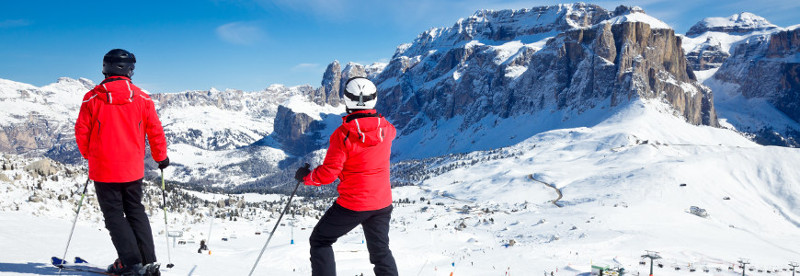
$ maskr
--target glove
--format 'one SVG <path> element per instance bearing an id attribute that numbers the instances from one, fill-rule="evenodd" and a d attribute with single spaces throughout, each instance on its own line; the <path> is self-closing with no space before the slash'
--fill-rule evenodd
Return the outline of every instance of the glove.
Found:
<path id="1" fill-rule="evenodd" d="M 158 164 L 158 168 L 162 170 L 168 167 L 170 163 L 170 162 L 168 157 L 161 161 L 157 161 Z"/>
<path id="2" fill-rule="evenodd" d="M 307 175 L 311 173 L 310 166 L 311 165 L 307 163 L 306 162 L 304 167 L 302 167 L 298 168 L 295 174 L 295 179 L 299 182 L 303 181 L 303 180 Z"/>

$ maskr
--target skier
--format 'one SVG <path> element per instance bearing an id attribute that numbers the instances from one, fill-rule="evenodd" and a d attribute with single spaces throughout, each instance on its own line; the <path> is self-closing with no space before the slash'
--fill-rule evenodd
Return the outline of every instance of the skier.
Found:
<path id="1" fill-rule="evenodd" d="M 202 253 L 202 251 L 207 251 L 209 250 L 205 242 L 205 240 L 201 240 L 199 249 L 198 249 L 197 253 Z"/>
<path id="2" fill-rule="evenodd" d="M 330 144 L 323 164 L 311 171 L 308 164 L 296 171 L 295 178 L 307 185 L 318 186 L 333 183 L 338 177 L 340 181 L 338 188 L 339 196 L 315 226 L 309 239 L 312 271 L 313 276 L 336 275 L 334 253 L 331 246 L 340 237 L 344 235 L 360 224 L 363 228 L 373 269 L 376 275 L 398 275 L 397 267 L 389 246 L 389 225 L 392 209 L 389 163 L 392 141 L 397 133 L 394 126 L 374 110 L 377 99 L 377 90 L 374 84 L 365 77 L 353 77 L 345 83 L 344 99 L 348 115 L 344 116 L 342 125 L 334 131 L 329 140 Z"/>
<path id="3" fill-rule="evenodd" d="M 152 99 L 131 82 L 136 60 L 134 54 L 122 49 L 113 49 L 103 57 L 103 68 L 104 80 L 85 95 L 75 127 L 76 142 L 83 158 L 88 159 L 89 177 L 94 181 L 98 202 L 104 217 L 105 225 L 108 230 L 119 258 L 109 267 L 107 272 L 120 275 L 160 275 L 159 266 L 156 261 L 152 231 L 142 202 L 142 182 L 144 175 L 145 136 L 149 142 L 152 158 L 156 160 L 160 169 L 166 168 L 169 164 L 166 139 Z"/>

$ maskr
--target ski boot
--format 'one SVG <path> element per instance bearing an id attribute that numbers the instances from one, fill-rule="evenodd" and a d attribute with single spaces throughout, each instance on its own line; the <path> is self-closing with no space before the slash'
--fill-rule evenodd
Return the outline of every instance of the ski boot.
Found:
<path id="1" fill-rule="evenodd" d="M 106 271 L 106 272 L 111 274 L 120 275 L 125 272 L 125 267 L 122 263 L 120 259 L 116 259 L 113 264 L 109 265 Z"/>
<path id="2" fill-rule="evenodd" d="M 139 275 L 148 276 L 160 276 L 160 263 L 152 263 L 144 265 L 140 271 L 143 272 Z"/>

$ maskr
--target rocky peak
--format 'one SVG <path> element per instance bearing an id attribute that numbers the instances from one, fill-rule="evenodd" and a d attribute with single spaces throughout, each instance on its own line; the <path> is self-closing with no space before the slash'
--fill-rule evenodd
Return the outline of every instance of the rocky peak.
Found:
<path id="1" fill-rule="evenodd" d="M 734 45 L 731 50 L 731 55 L 713 76 L 715 83 L 720 82 L 734 85 L 723 86 L 729 96 L 740 95 L 747 100 L 746 113 L 738 114 L 738 110 L 734 111 L 734 120 L 730 120 L 738 130 L 748 132 L 756 142 L 763 144 L 798 147 L 800 139 L 800 79 L 800 29 L 789 28 L 771 33 L 754 35 Z M 780 115 L 766 116 L 762 112 L 752 111 L 763 108 Z M 755 108 L 749 104 L 754 104 Z"/>
<path id="2" fill-rule="evenodd" d="M 699 44 L 693 49 L 690 52 L 686 53 L 686 57 L 693 70 L 698 71 L 711 69 L 720 67 L 722 64 L 730 55 L 719 40 L 713 36 L 708 36 L 704 42 Z"/>
<path id="3" fill-rule="evenodd" d="M 368 77 L 366 70 L 364 66 L 360 64 L 349 62 L 342 71 L 341 76 L 341 80 L 340 84 L 341 84 L 339 97 L 342 98 L 345 90 L 345 85 L 347 81 L 351 78 L 356 77 Z"/>
<path id="4" fill-rule="evenodd" d="M 388 64 L 386 63 L 379 62 L 375 62 L 365 67 L 366 75 L 366 77 L 370 79 L 374 79 L 381 73 L 382 73 Z"/>
<path id="5" fill-rule="evenodd" d="M 310 152 L 312 148 L 316 149 L 316 145 L 309 144 L 311 141 L 306 137 L 305 133 L 309 131 L 315 120 L 307 114 L 303 113 L 297 113 L 282 105 L 279 105 L 275 116 L 274 125 L 274 131 L 270 136 L 282 145 L 282 148 L 288 152 L 300 155 Z"/>
<path id="6" fill-rule="evenodd" d="M 589 27 L 609 18 L 611 14 L 600 6 L 582 3 L 564 4 L 552 6 L 546 6 L 517 10 L 480 10 L 468 18 L 459 19 L 451 28 L 432 28 L 419 35 L 412 44 L 399 46 L 393 58 L 403 56 L 412 57 L 420 55 L 425 55 L 430 51 L 450 48 L 474 40 L 499 41 L 509 41 L 518 39 L 531 42 L 539 40 L 532 36 L 541 35 L 556 31 L 564 31 L 569 29 Z"/>
<path id="7" fill-rule="evenodd" d="M 746 98 L 764 98 L 795 121 L 800 123 L 800 76 L 800 35 L 800 29 L 793 29 L 762 35 L 754 36 L 741 43 L 737 44 L 733 49 L 731 56 L 720 68 L 713 78 L 726 82 L 738 84 L 738 92 Z"/>
<path id="8" fill-rule="evenodd" d="M 635 13 L 642 13 L 644 14 L 645 12 L 641 7 L 637 6 L 629 6 L 621 5 L 614 9 L 613 16 L 618 16 Z"/>
<path id="9" fill-rule="evenodd" d="M 377 79 L 381 99 L 377 107 L 406 135 L 423 140 L 447 140 L 439 143 L 449 144 L 452 151 L 461 148 L 475 150 L 477 145 L 482 143 L 479 133 L 493 127 L 485 121 L 492 117 L 497 126 L 502 120 L 542 114 L 581 114 L 587 110 L 610 109 L 638 99 L 650 99 L 667 103 L 691 124 L 718 125 L 711 90 L 697 83 L 681 47 L 681 40 L 667 24 L 644 13 L 640 8 L 622 6 L 611 12 L 589 5 L 561 5 L 515 11 L 479 12 L 469 19 L 459 21 L 453 28 L 430 30 L 422 34 L 411 45 L 403 46 Z M 468 138 L 443 138 L 426 129 L 453 122 L 458 125 L 448 127 L 466 133 L 475 133 Z M 495 30 L 504 22 L 515 22 L 507 25 L 521 27 L 510 29 L 509 41 L 497 41 L 493 33 L 476 31 L 491 26 Z M 568 19 L 588 27 L 576 28 L 568 24 L 558 24 L 579 7 L 588 12 L 582 16 L 586 21 Z M 455 33 L 472 39 L 458 44 L 447 43 Z M 560 11 L 564 13 L 545 12 L 538 17 L 526 17 L 537 11 Z"/>
<path id="10" fill-rule="evenodd" d="M 328 65 L 323 75 L 321 86 L 312 97 L 312 101 L 320 105 L 327 103 L 333 106 L 337 106 L 341 103 L 340 90 L 342 75 L 341 67 L 338 61 L 336 59 Z"/>
<path id="11" fill-rule="evenodd" d="M 748 12 L 742 12 L 725 18 L 721 17 L 710 17 L 702 20 L 690 28 L 686 35 L 690 37 L 695 37 L 707 32 L 718 32 L 739 35 L 746 34 L 758 31 L 767 31 L 779 28 L 764 18 Z"/>

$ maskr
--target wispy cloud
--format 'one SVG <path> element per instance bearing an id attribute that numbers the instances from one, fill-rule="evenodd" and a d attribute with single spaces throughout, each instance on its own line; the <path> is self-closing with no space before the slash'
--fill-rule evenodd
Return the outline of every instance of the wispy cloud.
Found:
<path id="1" fill-rule="evenodd" d="M 305 72 L 310 71 L 317 71 L 321 69 L 321 68 L 320 64 L 312 63 L 301 63 L 296 65 L 290 70 L 295 71 L 301 71 Z"/>
<path id="2" fill-rule="evenodd" d="M 256 22 L 244 22 L 240 21 L 238 22 L 233 22 L 222 25 L 216 28 L 216 35 L 222 40 L 226 42 L 238 45 L 253 45 L 263 40 L 266 36 L 264 31 L 260 28 Z"/>
<path id="3" fill-rule="evenodd" d="M 0 21 L 0 28 L 10 28 L 23 27 L 31 25 L 31 22 L 27 20 L 21 19 L 8 19 L 6 20 Z"/>

